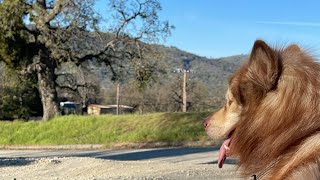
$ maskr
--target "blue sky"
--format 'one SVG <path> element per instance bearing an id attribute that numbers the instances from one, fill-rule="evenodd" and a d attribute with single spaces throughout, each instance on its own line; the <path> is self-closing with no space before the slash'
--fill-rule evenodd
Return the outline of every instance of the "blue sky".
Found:
<path id="1" fill-rule="evenodd" d="M 314 0 L 303 1 L 293 0 L 271 0 L 265 1 L 241 0 L 159 0 L 163 9 L 160 13 L 160 18 L 164 20 L 169 20 L 170 23 L 176 27 L 172 34 L 166 41 L 160 43 L 170 46 L 175 46 L 180 49 L 203 56 L 215 58 L 240 54 L 249 54 L 253 43 L 257 39 L 262 39 L 274 45 L 282 45 L 292 43 L 297 43 L 310 51 L 319 58 L 320 52 L 320 1 Z M 105 0 L 98 0 L 99 4 Z"/>

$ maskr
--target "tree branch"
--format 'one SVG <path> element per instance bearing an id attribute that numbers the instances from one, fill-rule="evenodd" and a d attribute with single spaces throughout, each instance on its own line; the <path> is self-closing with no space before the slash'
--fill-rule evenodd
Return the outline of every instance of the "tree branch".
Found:
<path id="1" fill-rule="evenodd" d="M 46 10 L 46 0 L 37 0 L 37 4 L 41 9 Z"/>
<path id="2" fill-rule="evenodd" d="M 55 3 L 55 4 L 51 12 L 48 14 L 47 15 L 45 18 L 45 23 L 49 23 L 52 20 L 60 13 L 61 13 L 62 8 L 64 7 L 63 5 L 64 3 L 63 2 L 65 1 L 61 0 L 56 0 Z"/>
<path id="3" fill-rule="evenodd" d="M 130 16 L 131 17 L 126 17 L 126 15 L 125 10 L 120 7 L 118 7 L 114 5 L 114 9 L 115 8 L 117 12 L 119 12 L 122 17 L 122 22 L 121 26 L 117 29 L 116 33 L 116 37 L 118 38 L 120 34 L 120 33 L 128 23 L 135 19 L 139 16 L 141 16 L 144 14 L 141 12 L 143 3 L 141 3 L 137 1 L 136 1 L 139 5 L 139 9 Z"/>

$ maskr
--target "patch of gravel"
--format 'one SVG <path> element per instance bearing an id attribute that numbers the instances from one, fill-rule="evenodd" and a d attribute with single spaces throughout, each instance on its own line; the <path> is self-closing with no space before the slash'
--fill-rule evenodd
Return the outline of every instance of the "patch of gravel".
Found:
<path id="1" fill-rule="evenodd" d="M 223 169 L 218 169 L 211 164 L 197 164 L 181 162 L 171 162 L 156 160 L 134 161 L 118 161 L 95 158 L 83 157 L 51 157 L 49 158 L 4 158 L 0 159 L 0 179 L 6 180 L 21 179 L 40 180 L 44 179 L 49 180 L 65 179 L 76 180 L 100 180 L 104 179 L 139 180 L 162 180 L 173 179 L 177 180 L 181 179 L 197 179 L 201 180 L 222 179 L 235 179 L 237 176 L 233 165 L 226 164 Z"/>
<path id="2" fill-rule="evenodd" d="M 58 179 L 69 180 L 102 180 L 106 179 L 125 180 L 149 180 L 154 179 L 165 180 L 170 179 L 185 180 L 237 179 L 236 166 L 236 161 L 231 159 L 227 159 L 223 168 L 219 169 L 217 166 L 217 161 L 219 153 L 219 147 L 180 147 L 178 148 L 161 148 L 139 149 L 126 149 L 116 150 L 112 149 L 92 150 L 0 150 L 0 180 L 43 180 L 54 180 Z"/>

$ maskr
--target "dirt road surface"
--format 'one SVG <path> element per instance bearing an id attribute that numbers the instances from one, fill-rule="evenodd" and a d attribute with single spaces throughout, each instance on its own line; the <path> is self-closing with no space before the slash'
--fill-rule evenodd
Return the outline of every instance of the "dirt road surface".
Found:
<path id="1" fill-rule="evenodd" d="M 181 148 L 168 148 L 146 149 L 124 150 L 0 150 L 0 179 L 7 180 L 43 180 L 58 180 L 56 179 L 85 180 L 120 179 L 127 180 L 131 179 L 146 180 L 152 179 L 161 180 L 172 179 L 177 180 L 181 179 L 200 180 L 231 179 L 237 179 L 234 162 L 233 160 L 227 160 L 222 170 L 217 167 L 218 151 L 218 147 L 204 147 L 198 148 L 185 147 Z"/>

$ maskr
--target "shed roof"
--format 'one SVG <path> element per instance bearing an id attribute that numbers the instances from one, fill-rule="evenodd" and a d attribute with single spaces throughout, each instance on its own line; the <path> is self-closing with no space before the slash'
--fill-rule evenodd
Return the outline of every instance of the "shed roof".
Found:
<path id="1" fill-rule="evenodd" d="M 91 107 L 89 106 L 93 107 L 104 108 L 107 108 L 105 109 L 117 108 L 117 105 L 103 105 L 95 104 L 91 104 L 87 107 Z M 133 107 L 125 105 L 119 105 L 120 108 L 133 109 Z"/>

